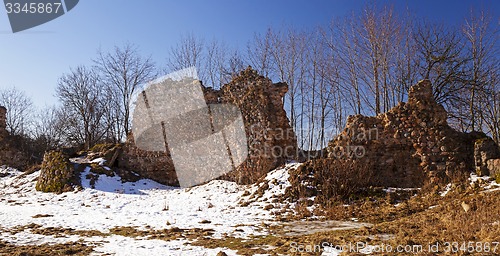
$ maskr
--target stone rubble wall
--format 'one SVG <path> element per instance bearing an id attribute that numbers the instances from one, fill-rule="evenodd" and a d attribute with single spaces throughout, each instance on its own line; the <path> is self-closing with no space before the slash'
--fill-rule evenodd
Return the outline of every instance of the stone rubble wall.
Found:
<path id="1" fill-rule="evenodd" d="M 297 148 L 296 136 L 289 122 L 288 118 L 284 109 L 283 98 L 288 90 L 287 84 L 283 83 L 274 83 L 269 79 L 259 75 L 256 71 L 249 67 L 243 71 L 228 84 L 224 85 L 219 92 L 210 88 L 205 89 L 205 98 L 208 104 L 225 103 L 234 104 L 240 109 L 242 114 L 246 132 L 249 152 L 249 156 L 246 161 L 225 177 L 241 184 L 253 183 L 263 176 L 268 172 L 285 163 L 286 159 L 296 159 L 298 146 Z"/>
<path id="2" fill-rule="evenodd" d="M 1 106 L 0 107 L 0 135 L 6 133 L 6 117 L 7 111 L 5 107 Z"/>
<path id="3" fill-rule="evenodd" d="M 7 110 L 4 106 L 0 106 L 0 165 L 7 165 L 7 166 L 22 170 L 29 164 L 29 158 L 23 153 L 18 149 L 18 143 L 14 140 L 20 138 L 15 138 L 9 134 L 6 128 L 6 120 Z"/>
<path id="4" fill-rule="evenodd" d="M 169 152 L 155 152 L 142 150 L 135 146 L 134 143 L 133 135 L 131 134 L 122 149 L 117 161 L 118 167 L 137 173 L 142 177 L 151 179 L 166 185 L 179 186 L 179 183 L 175 172 L 174 165 Z"/>
<path id="5" fill-rule="evenodd" d="M 256 181 L 271 170 L 285 163 L 287 159 L 295 158 L 297 153 L 296 137 L 290 125 L 284 109 L 283 98 L 288 89 L 287 85 L 283 83 L 274 83 L 269 79 L 259 75 L 249 67 L 238 75 L 229 83 L 225 85 L 219 90 L 203 87 L 204 96 L 207 104 L 235 104 L 241 111 L 247 137 L 249 156 L 242 164 L 222 178 L 232 180 L 242 184 L 248 184 Z M 133 135 L 131 135 L 118 158 L 118 167 L 134 171 L 143 177 L 152 179 L 158 182 L 169 185 L 179 185 L 172 160 L 168 152 L 147 152 L 136 147 L 133 142 Z"/>
<path id="6" fill-rule="evenodd" d="M 431 83 L 427 80 L 423 80 L 410 88 L 407 103 L 401 103 L 386 113 L 373 117 L 358 115 L 349 117 L 344 131 L 329 143 L 327 150 L 329 158 L 353 159 L 357 161 L 371 163 L 374 167 L 374 185 L 400 187 L 421 187 L 425 182 L 436 183 L 446 182 L 462 174 L 475 170 L 477 164 L 486 168 L 488 160 L 495 157 L 490 154 L 491 147 L 498 149 L 498 145 L 484 147 L 477 144 L 482 141 L 489 141 L 484 134 L 475 132 L 471 133 L 462 133 L 451 128 L 447 123 L 447 114 L 444 108 L 434 100 Z M 488 155 L 483 159 L 475 162 L 475 155 Z"/>

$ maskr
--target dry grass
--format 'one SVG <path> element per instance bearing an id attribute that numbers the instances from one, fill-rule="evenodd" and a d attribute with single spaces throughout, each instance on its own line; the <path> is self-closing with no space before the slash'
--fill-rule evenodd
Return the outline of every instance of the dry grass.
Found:
<path id="1" fill-rule="evenodd" d="M 88 246 L 84 244 L 79 242 L 75 242 L 62 244 L 50 245 L 46 244 L 30 246 L 17 246 L 7 243 L 0 241 L 0 255 L 11 256 L 45 256 L 49 255 L 53 256 L 64 255 L 73 255 L 77 256 L 82 255 L 89 255 L 93 250 L 93 246 Z"/>

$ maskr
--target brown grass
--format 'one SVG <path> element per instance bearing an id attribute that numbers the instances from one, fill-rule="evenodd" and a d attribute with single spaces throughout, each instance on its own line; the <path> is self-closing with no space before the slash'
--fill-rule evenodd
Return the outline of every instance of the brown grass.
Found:
<path id="1" fill-rule="evenodd" d="M 29 246 L 18 246 L 0 241 L 0 255 L 11 256 L 43 256 L 52 255 L 56 256 L 61 255 L 73 255 L 77 256 L 82 255 L 89 255 L 93 250 L 93 246 L 88 246 L 80 242 L 76 242 L 61 244 L 50 245 L 46 244 Z"/>

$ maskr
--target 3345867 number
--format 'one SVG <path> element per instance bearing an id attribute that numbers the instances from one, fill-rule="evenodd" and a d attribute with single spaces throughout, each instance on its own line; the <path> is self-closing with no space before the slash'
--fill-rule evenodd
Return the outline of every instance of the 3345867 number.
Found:
<path id="1" fill-rule="evenodd" d="M 14 13 L 17 14 L 21 13 L 32 14 L 48 14 L 57 13 L 61 10 L 61 3 L 23 3 L 25 4 L 17 3 L 7 3 L 6 2 L 5 7 L 8 14 Z"/>

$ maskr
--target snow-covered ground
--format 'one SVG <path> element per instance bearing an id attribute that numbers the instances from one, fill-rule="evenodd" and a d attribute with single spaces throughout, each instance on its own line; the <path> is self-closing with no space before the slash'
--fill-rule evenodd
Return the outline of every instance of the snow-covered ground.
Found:
<path id="1" fill-rule="evenodd" d="M 29 228 L 15 234 L 8 229 L 33 224 L 41 225 L 41 228 L 55 227 L 108 233 L 113 227 L 134 227 L 139 230 L 161 230 L 174 228 L 187 229 L 196 228 L 213 230 L 213 238 L 221 238 L 225 236 L 243 237 L 268 234 L 266 226 L 274 222 L 272 210 L 265 210 L 266 201 L 284 192 L 288 185 L 288 168 L 297 168 L 300 164 L 290 164 L 283 168 L 270 172 L 264 182 L 269 182 L 269 188 L 259 200 L 244 206 L 239 203 L 245 192 L 252 194 L 258 189 L 258 185 L 242 186 L 232 182 L 216 180 L 200 186 L 184 189 L 170 187 L 145 179 L 134 182 L 122 183 L 119 176 L 109 177 L 101 174 L 93 189 L 85 177 L 89 173 L 90 167 L 81 174 L 83 190 L 60 194 L 44 193 L 34 190 L 39 171 L 28 175 L 10 168 L 0 167 L 0 231 L 0 240 L 20 245 L 63 243 L 82 239 L 85 243 L 96 245 L 95 251 L 99 254 L 134 255 L 214 255 L 221 251 L 233 256 L 237 252 L 224 248 L 210 249 L 189 245 L 187 240 L 181 239 L 170 241 L 116 235 L 104 236 L 54 235 L 44 235 L 31 233 Z"/>

